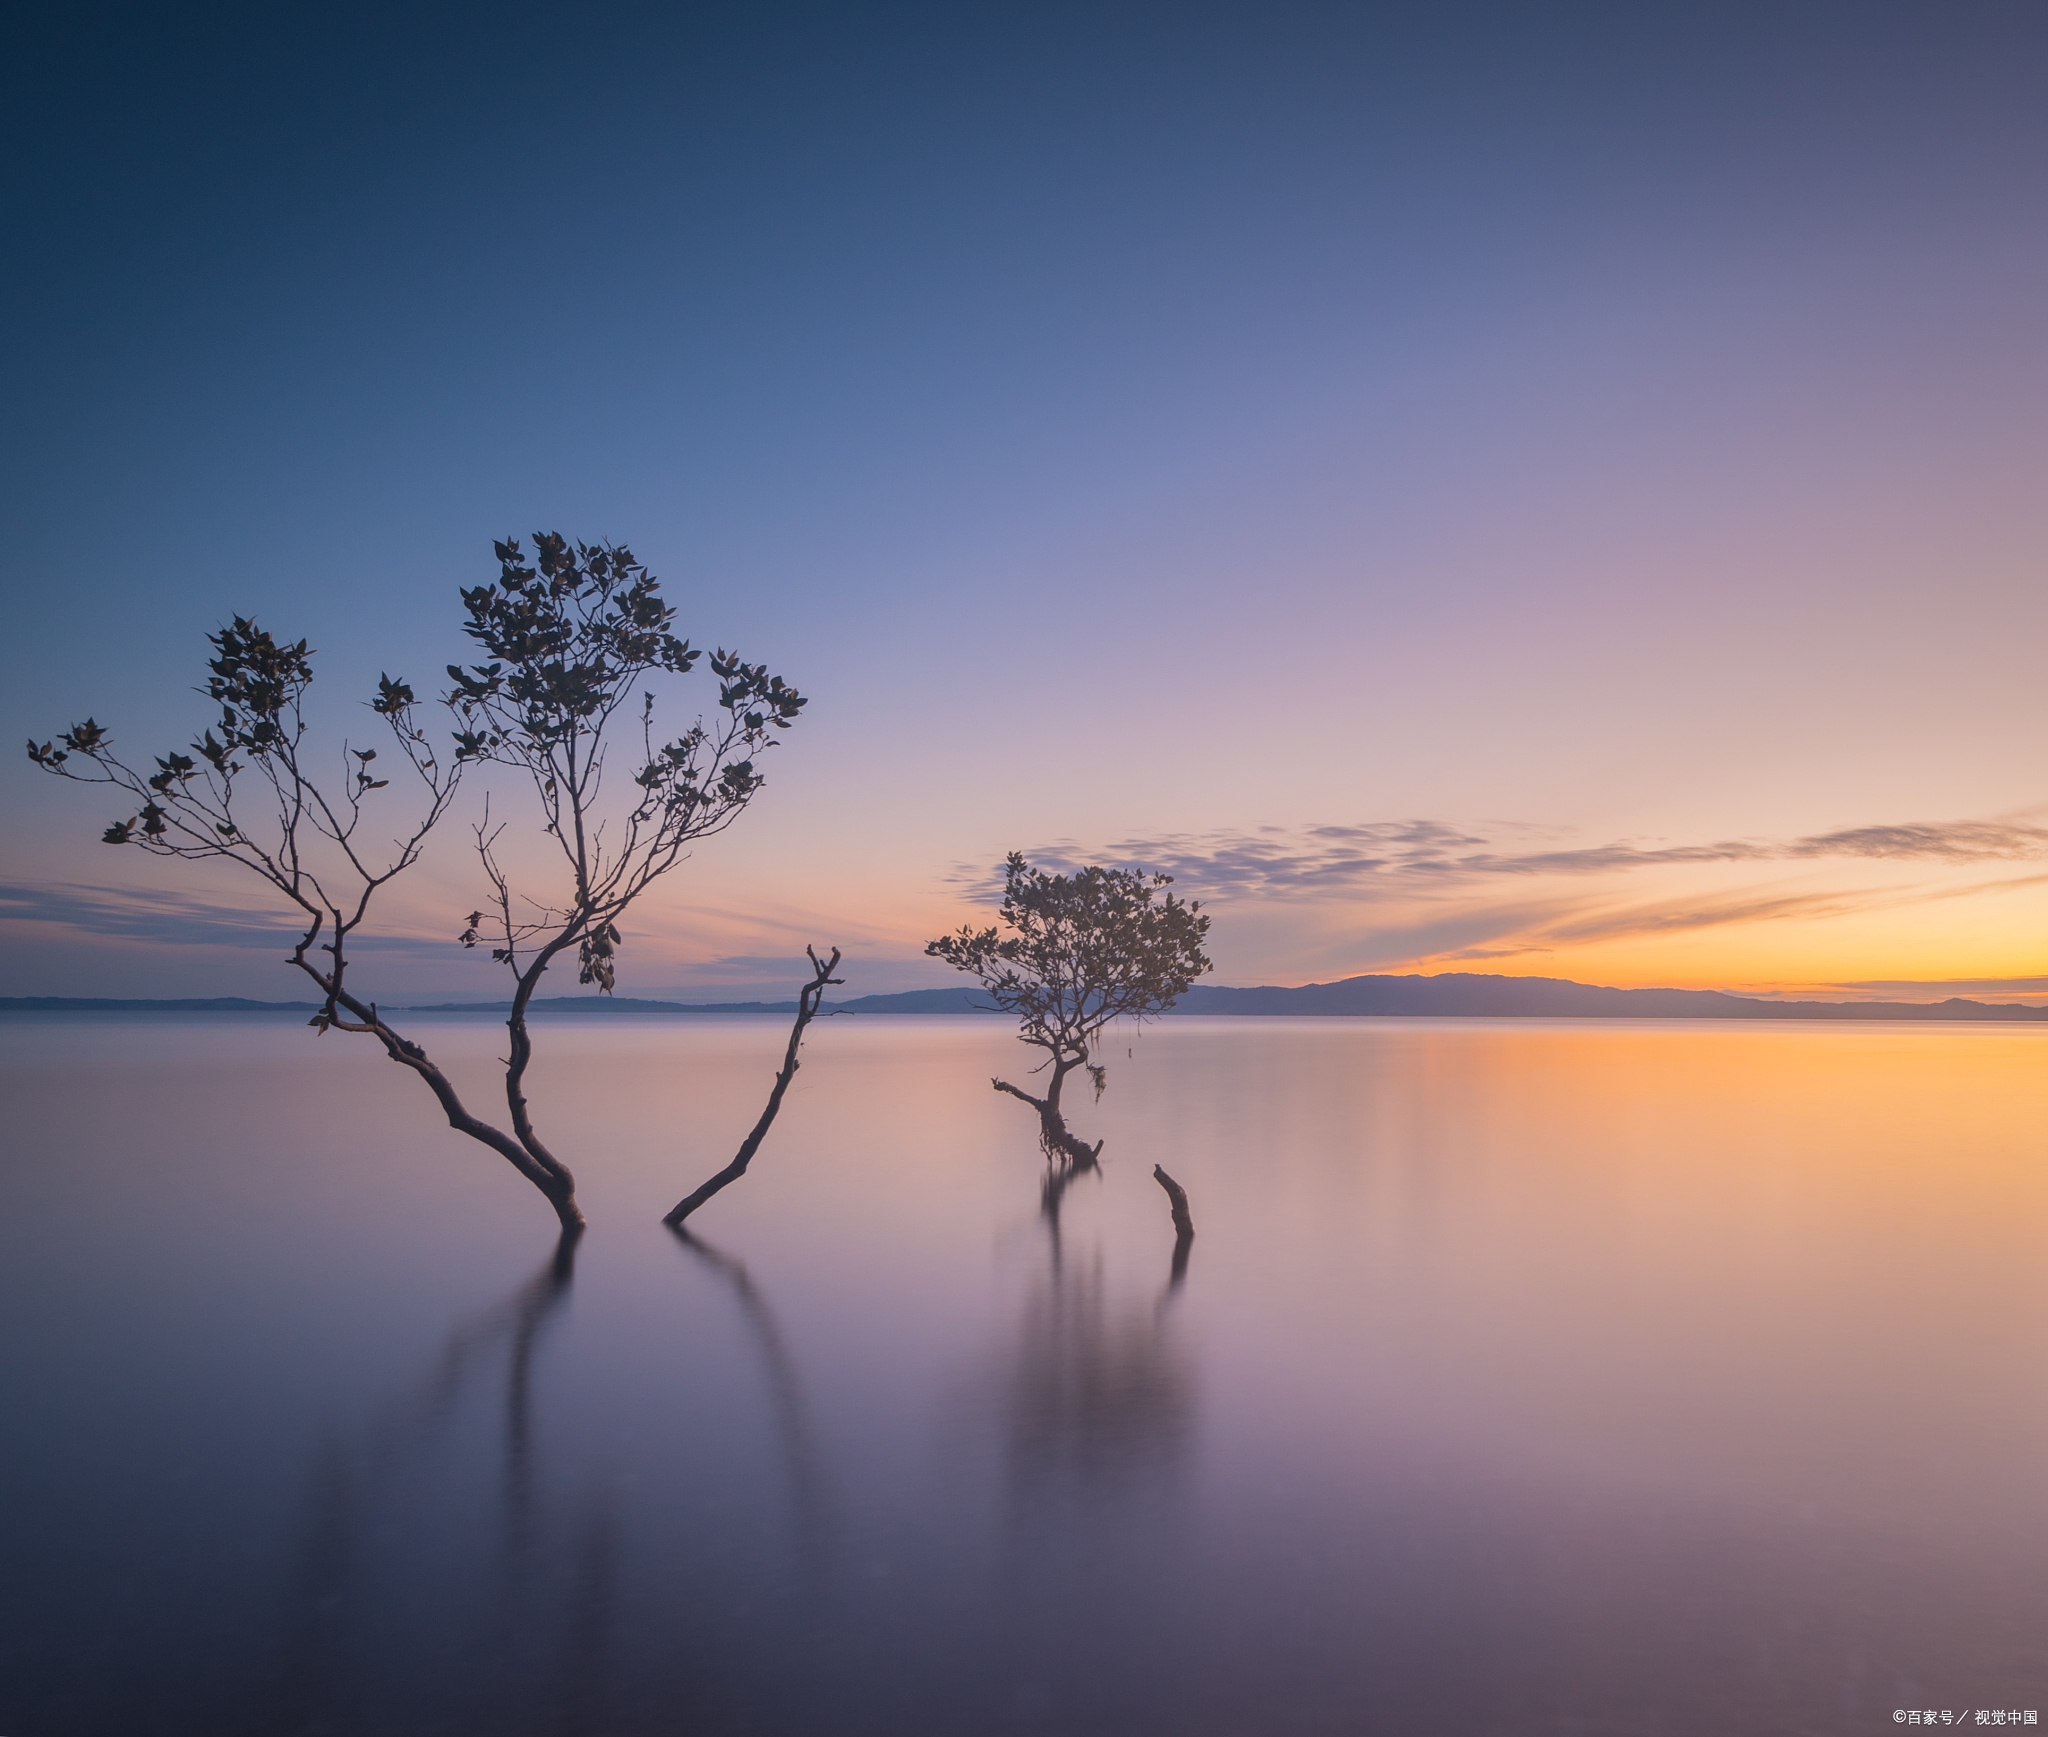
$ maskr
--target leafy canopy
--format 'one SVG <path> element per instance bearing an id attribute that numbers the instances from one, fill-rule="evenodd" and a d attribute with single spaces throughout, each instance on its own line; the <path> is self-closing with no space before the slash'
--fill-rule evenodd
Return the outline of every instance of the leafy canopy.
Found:
<path id="1" fill-rule="evenodd" d="M 1031 869 L 1021 852 L 1008 856 L 998 925 L 978 930 L 970 925 L 927 944 L 926 953 L 977 979 L 998 1008 L 1019 1017 L 1020 1040 L 1045 1048 L 1062 1068 L 1086 1061 L 1090 1045 L 1108 1023 L 1125 1018 L 1141 1022 L 1168 1009 L 1212 964 L 1201 947 L 1211 921 L 1196 904 L 1163 892 L 1172 877 L 1090 865 L 1068 876 Z"/>
<path id="2" fill-rule="evenodd" d="M 492 763 L 527 774 L 540 804 L 545 831 L 559 843 L 572 877 L 566 892 L 542 900 L 516 899 L 492 850 L 496 829 L 480 829 L 479 844 L 493 890 L 494 914 L 473 913 L 461 941 L 470 946 L 495 938 L 492 955 L 524 975 L 567 946 L 577 947 L 582 982 L 613 988 L 619 919 L 646 887 L 677 864 L 687 846 L 732 824 L 765 782 L 758 758 L 795 720 L 807 700 L 779 676 L 722 649 L 710 655 L 722 717 L 662 741 L 654 731 L 655 695 L 641 693 L 637 751 L 622 803 L 602 801 L 612 723 L 648 676 L 689 674 L 702 654 L 671 631 L 675 615 L 656 579 L 624 544 L 570 542 L 557 533 L 537 533 L 531 561 L 517 538 L 495 543 L 499 580 L 461 591 L 467 632 L 489 661 L 448 667 L 458 763 Z"/>

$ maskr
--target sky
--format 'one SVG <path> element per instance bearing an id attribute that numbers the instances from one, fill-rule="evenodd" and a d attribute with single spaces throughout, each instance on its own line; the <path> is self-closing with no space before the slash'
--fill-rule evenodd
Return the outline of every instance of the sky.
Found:
<path id="1" fill-rule="evenodd" d="M 2048 999 L 2048 585 L 2048 15 L 2035 5 L 752 5 L 725 7 L 18 8 L 8 22 L 0 388 L 4 700 L 18 743 L 92 716 L 146 757 L 203 727 L 205 635 L 237 612 L 314 646 L 323 739 L 371 740 L 363 701 L 386 670 L 428 691 L 466 647 L 456 589 L 493 578 L 492 539 L 544 530 L 625 542 L 658 573 L 691 641 L 762 659 L 811 697 L 749 814 L 650 893 L 627 926 L 618 992 L 712 1000 L 792 991 L 806 941 L 846 949 L 850 994 L 942 982 L 922 942 L 986 912 L 1003 854 L 1161 868 L 1210 911 L 1217 982 L 1296 984 L 1365 972 L 1473 970 L 1792 995 Z M 161 863 L 98 843 L 109 805 L 14 756 L 0 771 L 0 994 L 298 996 L 281 913 L 226 865 Z M 468 835 L 484 780 L 377 908 L 357 987 L 389 1000 L 502 996 L 489 960 L 453 945 L 483 886 Z M 680 723 L 713 698 L 702 670 L 662 697 Z M 545 885 L 549 861 L 529 837 L 513 846 L 522 884 Z"/>

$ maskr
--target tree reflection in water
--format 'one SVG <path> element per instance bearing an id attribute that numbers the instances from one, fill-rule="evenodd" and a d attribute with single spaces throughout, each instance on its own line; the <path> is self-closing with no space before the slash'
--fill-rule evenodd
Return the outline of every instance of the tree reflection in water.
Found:
<path id="1" fill-rule="evenodd" d="M 678 1225 L 669 1227 L 679 1244 L 731 1289 L 758 1352 L 769 1389 L 799 1544 L 809 1570 L 805 1583 L 815 1585 L 830 1553 L 833 1529 L 830 1488 L 800 1373 L 771 1304 L 742 1262 Z"/>
<path id="2" fill-rule="evenodd" d="M 1014 1482 L 1021 1491 L 1121 1489 L 1173 1473 L 1185 1459 L 1194 1433 L 1193 1363 L 1174 1336 L 1171 1306 L 1187 1276 L 1188 1243 L 1177 1244 L 1165 1286 L 1152 1304 L 1112 1304 L 1099 1249 L 1077 1259 L 1064 1245 L 1060 1216 L 1068 1189 L 1081 1174 L 1101 1175 L 1099 1165 L 1050 1164 L 1041 1189 L 1041 1218 L 1046 1234 L 1046 1268 L 1026 1293 L 1018 1336 L 1008 1358 L 1003 1389 L 1007 1444 Z"/>
<path id="3" fill-rule="evenodd" d="M 677 1705 L 698 1706 L 734 1661 L 705 1642 L 728 1619 L 732 1585 L 713 1596 L 692 1565 L 630 1587 L 631 1522 L 632 1489 L 612 1472 L 550 1448 L 541 1351 L 566 1320 L 577 1244 L 566 1239 L 544 1265 L 501 1302 L 457 1324 L 417 1380 L 352 1430 L 332 1430 L 313 1457 L 282 1587 L 272 1610 L 269 1665 L 247 1707 L 227 1710 L 215 1729 L 264 1737 L 344 1737 L 361 1730 L 479 1732 L 577 1737 L 580 1733 L 669 1730 Z M 799 1572 L 782 1586 L 796 1597 L 783 1614 L 800 1624 L 819 1622 L 830 1587 L 835 1518 L 830 1481 L 799 1368 L 769 1299 L 740 1260 L 678 1228 L 676 1241 L 737 1302 L 747 1344 L 765 1380 Z M 679 1601 L 656 1626 L 676 1638 L 650 1646 L 649 1602 Z M 592 1440 L 588 1418 L 577 1418 L 570 1439 Z"/>
<path id="4" fill-rule="evenodd" d="M 597 1706 L 613 1599 L 618 1530 L 610 1489 L 597 1484 L 554 1538 L 536 1473 L 533 1424 L 535 1371 L 540 1346 L 562 1319 L 574 1275 L 575 1237 L 565 1235 L 542 1268 L 499 1304 L 455 1326 L 420 1381 L 376 1414 L 353 1444 L 336 1431 L 321 1445 L 308 1481 L 297 1545 L 279 1601 L 279 1634 L 267 1688 L 241 1728 L 270 1737 L 313 1737 L 356 1730 L 394 1677 L 392 1652 L 421 1648 L 462 1663 L 428 1690 L 446 1696 L 457 1728 L 468 1728 L 480 1701 L 504 1700 L 501 1729 L 547 1730 L 567 1736 L 600 1729 Z M 454 1553 L 452 1585 L 446 1525 L 469 1481 L 433 1467 L 436 1455 L 461 1454 L 465 1398 L 500 1378 L 498 1479 L 482 1551 Z"/>

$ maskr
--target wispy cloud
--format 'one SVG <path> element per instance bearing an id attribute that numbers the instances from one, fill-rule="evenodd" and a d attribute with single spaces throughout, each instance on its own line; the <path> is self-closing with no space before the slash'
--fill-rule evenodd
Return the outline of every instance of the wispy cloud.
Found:
<path id="1" fill-rule="evenodd" d="M 1550 900 L 1477 904 L 1447 916 L 1429 905 L 1404 907 L 1418 914 L 1409 921 L 1383 922 L 1347 937 L 1347 952 L 1376 965 L 1428 960 L 1438 964 L 1476 962 L 1532 956 L 1607 942 L 1789 920 L 1813 920 L 1909 908 L 1949 900 L 1999 894 L 2048 883 L 2048 874 L 2037 873 L 1941 885 L 1921 881 L 1883 887 L 1802 890 L 1750 889 L 1616 905 L 1587 892 L 1563 893 Z"/>
<path id="2" fill-rule="evenodd" d="M 1788 857 L 1841 857 L 1937 859 L 1958 862 L 2048 858 L 2048 829 L 2014 822 L 1989 821 L 1873 826 L 1833 832 L 1795 841 L 1783 853 Z"/>
<path id="3" fill-rule="evenodd" d="M 1886 901 L 1847 893 L 1814 893 L 1699 901 L 1674 901 L 1619 909 L 1576 920 L 1554 923 L 1541 931 L 1543 940 L 1553 943 L 1585 943 L 1646 935 L 1673 934 L 1725 926 L 1795 918 L 1824 918 L 1850 913 Z"/>
<path id="4" fill-rule="evenodd" d="M 165 890 L 143 894 L 124 888 L 76 884 L 34 885 L 0 884 L 0 923 L 44 924 L 92 935 L 176 945 L 197 945 L 288 950 L 304 927 L 295 928 L 289 916 L 279 912 L 261 912 Z M 409 950 L 429 946 L 450 948 L 453 937 L 362 933 L 352 945 L 358 951 Z"/>
<path id="5" fill-rule="evenodd" d="M 1091 859 L 1167 873 L 1189 890 L 1217 898 L 1304 897 L 1353 894 L 1374 887 L 1408 890 L 1504 877 L 1584 877 L 1686 865 L 1856 859 L 1965 863 L 2048 859 L 2048 828 L 2013 819 L 1871 825 L 1784 839 L 1740 839 L 1675 846 L 1624 840 L 1583 848 L 1536 850 L 1499 849 L 1500 839 L 1470 828 L 1429 820 L 1171 834 L 1124 840 L 1092 852 L 1066 840 L 1027 853 L 1035 863 L 1064 868 Z M 947 877 L 950 884 L 976 888 L 990 884 L 990 868 L 962 863 Z"/>
<path id="6" fill-rule="evenodd" d="M 78 884 L 41 886 L 0 883 L 0 921 L 51 924 L 99 935 L 161 942 L 270 948 L 285 943 L 289 926 L 280 918 L 167 891 L 143 896 L 126 889 Z"/>

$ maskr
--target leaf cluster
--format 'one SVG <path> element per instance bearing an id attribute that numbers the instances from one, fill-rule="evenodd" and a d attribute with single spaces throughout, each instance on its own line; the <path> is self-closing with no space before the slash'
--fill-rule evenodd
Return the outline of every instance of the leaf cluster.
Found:
<path id="1" fill-rule="evenodd" d="M 307 640 L 282 644 L 251 620 L 236 615 L 229 626 L 208 637 L 217 654 L 209 663 L 208 697 L 220 703 L 222 742 L 200 749 L 216 767 L 236 751 L 259 755 L 274 752 L 285 744 L 314 675 Z"/>

